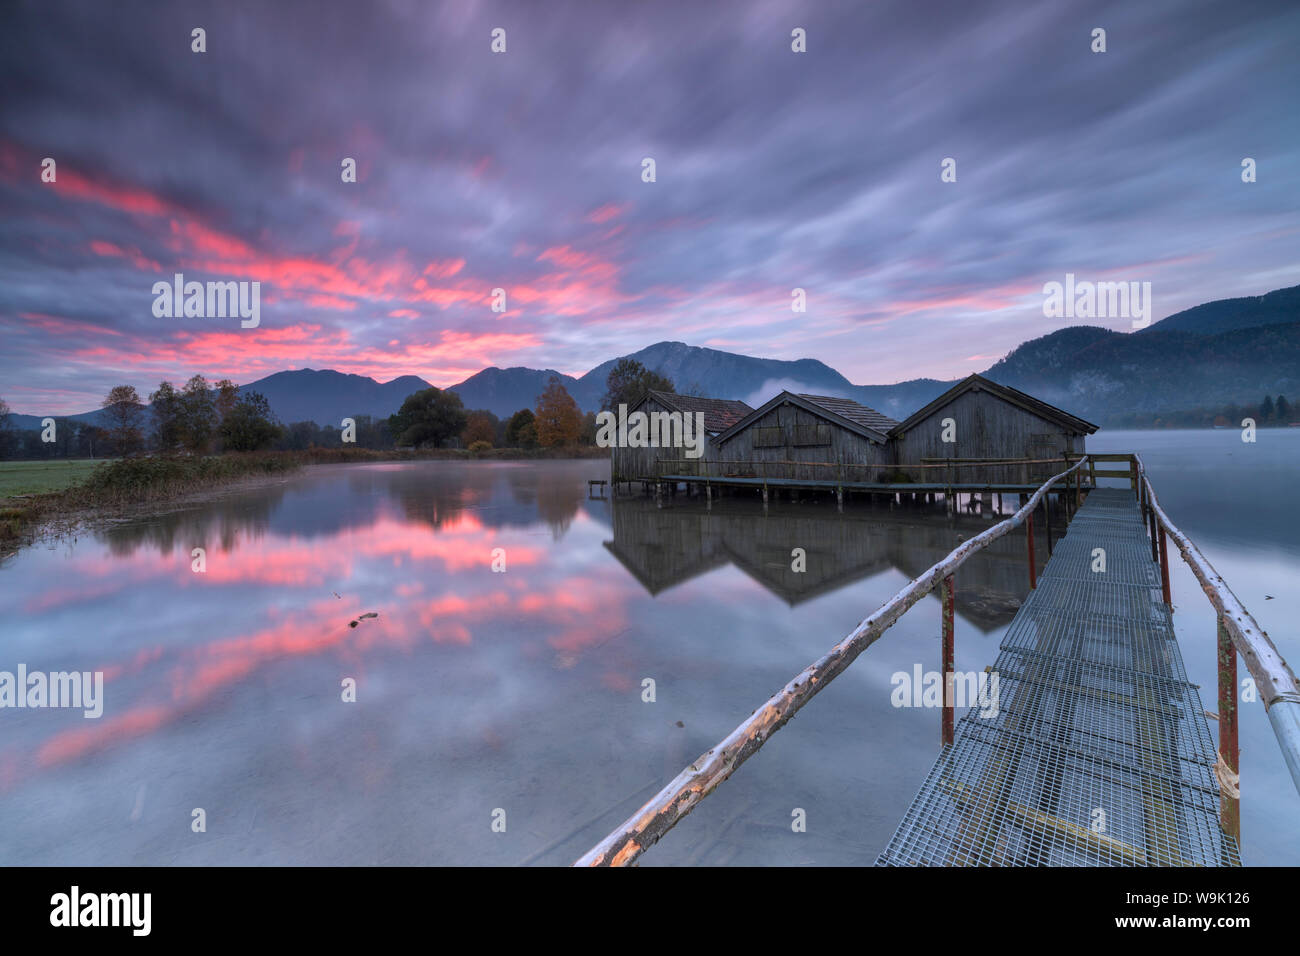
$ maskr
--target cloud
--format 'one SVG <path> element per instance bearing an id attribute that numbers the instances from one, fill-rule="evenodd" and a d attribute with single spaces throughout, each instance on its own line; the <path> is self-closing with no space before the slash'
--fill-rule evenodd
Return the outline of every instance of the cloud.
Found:
<path id="1" fill-rule="evenodd" d="M 322 22 L 308 1 L 210 7 L 180 1 L 160 11 L 142 4 L 20 5 L 7 17 L 0 134 L 0 323 L 37 313 L 97 329 L 95 365 L 68 363 L 66 338 L 34 325 L 0 359 L 7 396 L 69 396 L 67 406 L 14 408 L 63 414 L 94 406 L 112 384 L 202 373 L 246 382 L 289 361 L 272 337 L 221 354 L 187 352 L 190 337 L 213 330 L 150 316 L 151 278 L 176 271 L 265 282 L 262 334 L 310 328 L 291 364 L 327 368 L 351 349 L 350 370 L 417 374 L 444 386 L 477 363 L 583 369 L 663 339 L 743 343 L 736 350 L 772 358 L 819 358 L 859 384 L 963 374 L 969 355 L 998 355 L 1050 330 L 1031 291 L 1066 272 L 1152 281 L 1161 313 L 1300 282 L 1293 246 L 1277 240 L 1300 216 L 1300 127 L 1280 122 L 1300 81 L 1293 40 L 1300 31 L 1300 10 L 1289 4 L 1101 3 L 1083 24 L 1071 7 L 964 4 L 947 11 L 942 32 L 916 4 L 653 4 L 343 5 Z M 493 56 L 486 38 L 502 16 L 513 24 L 508 54 Z M 189 29 L 202 11 L 209 53 L 188 52 Z M 1089 51 L 1092 23 L 1107 23 L 1111 52 Z M 1237 164 L 1248 154 L 1260 161 L 1259 182 L 1242 185 Z M 790 52 L 790 23 L 808 29 L 809 53 Z M 284 44 L 306 18 L 317 25 L 310 44 Z M 808 291 L 809 312 L 791 316 L 792 287 Z M 480 344 L 458 360 L 439 348 L 456 340 Z M 957 159 L 957 183 L 939 182 L 939 161 Z M 57 158 L 58 182 L 40 182 L 40 161 Z M 341 182 L 341 158 L 357 159 L 358 182 Z M 507 290 L 507 313 L 489 311 L 492 288 Z M 656 158 L 658 182 L 640 181 L 643 157 Z"/>
<path id="2" fill-rule="evenodd" d="M 751 407 L 757 408 L 783 391 L 789 391 L 796 394 L 813 394 L 832 397 L 853 398 L 846 390 L 828 389 L 824 386 L 811 385 L 788 378 L 776 378 L 767 380 L 754 392 L 742 399 Z"/>

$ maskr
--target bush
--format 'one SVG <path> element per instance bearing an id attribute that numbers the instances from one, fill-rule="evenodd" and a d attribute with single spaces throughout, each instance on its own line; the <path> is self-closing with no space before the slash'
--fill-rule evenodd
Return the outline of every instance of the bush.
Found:
<path id="1" fill-rule="evenodd" d="M 478 455 L 493 448 L 490 442 L 483 440 L 478 440 L 471 443 L 468 448 L 469 452 Z"/>
<path id="2" fill-rule="evenodd" d="M 197 456 L 162 456 L 121 459 L 104 465 L 93 471 L 86 481 L 68 492 L 73 497 L 91 505 L 117 501 L 134 501 L 168 497 L 201 487 L 243 477 L 288 472 L 300 466 L 299 460 L 293 457 L 275 454 L 245 453 L 211 457 Z"/>

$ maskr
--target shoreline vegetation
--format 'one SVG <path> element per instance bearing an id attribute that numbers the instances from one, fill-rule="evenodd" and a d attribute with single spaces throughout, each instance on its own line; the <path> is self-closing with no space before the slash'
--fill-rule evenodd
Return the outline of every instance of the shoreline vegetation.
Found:
<path id="1" fill-rule="evenodd" d="M 314 448 L 300 451 L 233 452 L 208 456 L 174 455 L 104 459 L 67 487 L 0 498 L 0 556 L 6 556 L 46 536 L 67 533 L 86 522 L 124 516 L 140 507 L 179 501 L 200 492 L 243 485 L 298 472 L 305 467 L 318 465 L 426 461 L 515 461 L 607 458 L 609 449 L 587 446 L 558 448 L 421 449 Z M 43 460 L 0 463 L 0 468 L 45 465 Z"/>
<path id="2" fill-rule="evenodd" d="M 504 421 L 487 410 L 466 410 L 458 393 L 430 386 L 410 394 L 386 421 L 363 415 L 343 419 L 337 429 L 309 421 L 281 425 L 263 394 L 240 390 L 227 378 L 213 384 L 196 374 L 179 390 L 165 379 L 145 402 L 133 385 L 113 386 L 101 404 L 107 428 L 66 419 L 46 418 L 40 431 L 16 432 L 9 427 L 9 406 L 0 399 L 0 518 L 0 559 L 43 537 L 71 534 L 86 523 L 122 517 L 146 506 L 179 501 L 213 489 L 276 478 L 310 465 L 431 460 L 470 461 L 604 458 L 610 453 L 596 442 L 595 413 L 583 413 L 554 374 L 532 408 L 522 408 Z M 632 402 L 653 387 L 674 391 L 672 382 L 625 358 L 607 376 L 606 408 Z M 111 449 L 118 457 L 95 464 L 95 447 Z M 62 457 L 65 468 L 52 464 Z"/>

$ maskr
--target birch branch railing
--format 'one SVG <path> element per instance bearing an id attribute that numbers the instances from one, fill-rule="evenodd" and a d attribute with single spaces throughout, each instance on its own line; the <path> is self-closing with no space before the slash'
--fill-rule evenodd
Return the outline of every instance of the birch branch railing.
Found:
<path id="1" fill-rule="evenodd" d="M 804 670 L 721 741 L 691 764 L 632 816 L 575 862 L 574 866 L 625 866 L 631 864 L 710 794 L 833 679 L 843 671 L 909 609 L 949 579 L 965 561 L 1027 520 L 1051 487 L 1087 462 L 1086 455 L 1070 468 L 1048 479 L 1015 514 L 960 545 L 895 595 L 824 656 Z"/>
<path id="2" fill-rule="evenodd" d="M 1236 708 L 1237 696 L 1235 659 L 1230 654 L 1224 659 L 1224 635 L 1242 658 L 1254 680 L 1296 789 L 1300 793 L 1300 683 L 1266 632 L 1246 609 L 1197 546 L 1175 526 L 1160 506 L 1140 459 L 1135 454 L 1134 461 L 1146 507 L 1152 512 L 1159 536 L 1158 547 L 1164 567 L 1165 599 L 1169 600 L 1166 534 L 1171 538 L 1217 613 L 1220 627 L 1220 758 L 1233 778 L 1238 773 Z"/>

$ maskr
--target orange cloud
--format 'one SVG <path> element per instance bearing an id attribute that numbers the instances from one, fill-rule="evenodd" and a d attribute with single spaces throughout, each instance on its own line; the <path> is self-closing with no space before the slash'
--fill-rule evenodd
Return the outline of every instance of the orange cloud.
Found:
<path id="1" fill-rule="evenodd" d="M 631 204 L 621 204 L 609 203 L 598 207 L 586 215 L 586 221 L 596 224 L 603 224 L 617 217 L 631 208 Z"/>

